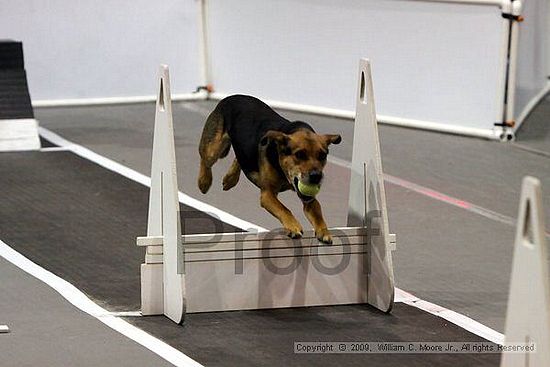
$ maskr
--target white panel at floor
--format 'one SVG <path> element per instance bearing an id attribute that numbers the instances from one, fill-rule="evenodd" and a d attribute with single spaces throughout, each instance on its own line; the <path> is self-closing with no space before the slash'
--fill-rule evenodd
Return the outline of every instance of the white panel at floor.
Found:
<path id="1" fill-rule="evenodd" d="M 222 93 L 247 93 L 271 100 L 326 107 L 352 111 L 355 100 L 355 72 L 359 57 L 371 58 L 374 74 L 378 114 L 382 115 L 487 129 L 491 129 L 502 108 L 497 97 L 501 71 L 502 18 L 500 9 L 493 5 L 476 5 L 400 0 L 288 0 L 268 1 L 246 0 L 207 0 L 212 79 L 216 90 Z"/>
<path id="2" fill-rule="evenodd" d="M 99 1 L 87 0 L 70 1 L 66 0 L 26 0 L 22 1 L 0 1 L 0 38 L 10 38 L 23 41 L 25 60 L 31 96 L 34 100 L 141 96 L 155 94 L 157 81 L 154 76 L 159 64 L 165 63 L 170 65 L 173 77 L 172 89 L 174 93 L 192 92 L 199 83 L 197 40 L 197 0 L 162 0 L 158 1 L 138 0 Z"/>

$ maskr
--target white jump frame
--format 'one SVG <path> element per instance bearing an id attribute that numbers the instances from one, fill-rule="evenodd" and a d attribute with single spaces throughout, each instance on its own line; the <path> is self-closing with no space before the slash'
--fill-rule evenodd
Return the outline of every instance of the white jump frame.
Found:
<path id="1" fill-rule="evenodd" d="M 528 176 L 523 179 L 517 224 L 509 295 L 505 329 L 505 344 L 535 344 L 535 353 L 503 353 L 501 359 L 501 367 L 550 366 L 550 283 L 548 270 L 545 226 L 541 187 L 540 180 Z"/>
<path id="2" fill-rule="evenodd" d="M 159 90 L 157 98 L 152 161 L 151 185 L 147 237 L 137 237 L 137 245 L 146 247 L 145 263 L 141 265 L 141 298 L 143 315 L 165 315 L 178 324 L 183 322 L 185 313 L 236 310 L 367 303 L 385 312 L 391 311 L 394 299 L 394 282 L 391 250 L 395 250 L 395 235 L 390 234 L 387 212 L 370 64 L 368 60 L 362 59 L 359 66 L 355 126 L 349 200 L 348 227 L 331 229 L 334 239 L 334 245 L 326 245 L 318 242 L 312 231 L 306 231 L 302 239 L 293 240 L 278 232 L 257 232 L 181 235 L 169 75 L 167 66 L 161 66 L 159 74 Z"/>

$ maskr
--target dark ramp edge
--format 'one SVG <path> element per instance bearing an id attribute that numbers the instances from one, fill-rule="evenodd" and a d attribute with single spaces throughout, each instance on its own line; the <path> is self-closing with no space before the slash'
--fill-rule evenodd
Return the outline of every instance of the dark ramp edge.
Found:
<path id="1" fill-rule="evenodd" d="M 397 366 L 401 367 L 452 366 L 499 366 L 500 354 L 294 354 L 293 349 L 294 342 L 303 341 L 395 342 L 424 341 L 440 342 L 457 341 L 486 341 L 440 318 L 405 304 L 397 303 L 389 316 L 367 305 L 299 308 L 255 311 L 245 311 L 193 314 L 186 315 L 185 326 L 178 326 L 163 316 L 125 318 L 130 322 L 165 341 L 206 366 L 360 366 Z"/>
<path id="2" fill-rule="evenodd" d="M 73 284 L 101 305 L 110 310 L 138 310 L 140 306 L 140 266 L 144 258 L 144 249 L 135 245 L 136 236 L 146 235 L 149 188 L 107 170 L 70 152 L 28 153 L 3 153 L 0 157 L 0 189 L 1 195 L 0 216 L 0 239 L 31 260 Z M 187 233 L 202 233 L 216 230 L 235 231 L 239 229 L 214 220 L 206 214 L 182 205 L 182 220 Z"/>
<path id="3" fill-rule="evenodd" d="M 140 290 L 139 267 L 143 260 L 144 250 L 135 246 L 135 236 L 145 234 L 148 202 L 148 188 L 68 152 L 3 153 L 0 157 L 0 191 L 3 195 L 0 207 L 0 238 L 28 258 L 70 282 L 109 310 L 138 310 L 140 306 Z M 318 307 L 274 310 L 195 314 L 187 315 L 185 326 L 178 326 L 162 316 L 126 318 L 132 323 L 172 345 L 203 364 L 210 366 L 468 366 L 498 366 L 499 355 L 294 355 L 293 341 L 482 341 L 478 337 L 442 319 L 403 304 L 397 304 L 390 316 L 366 306 Z M 188 233 L 203 233 L 215 229 L 210 218 L 205 214 L 182 205 L 182 218 L 195 217 L 185 224 Z M 223 225 L 223 231 L 235 231 L 231 226 Z"/>
<path id="4" fill-rule="evenodd" d="M 34 114 L 29 93 L 26 73 L 24 67 L 23 47 L 21 42 L 9 40 L 0 40 L 0 119 L 12 119 L 33 118 Z"/>
<path id="5" fill-rule="evenodd" d="M 6 39 L 0 39 L 0 70 L 9 69 L 24 69 L 24 64 L 23 47 L 22 42 L 15 41 Z"/>
<path id="6" fill-rule="evenodd" d="M 34 114 L 29 93 L 26 74 L 25 70 L 12 69 L 0 70 L 0 119 L 19 119 L 34 118 Z"/>

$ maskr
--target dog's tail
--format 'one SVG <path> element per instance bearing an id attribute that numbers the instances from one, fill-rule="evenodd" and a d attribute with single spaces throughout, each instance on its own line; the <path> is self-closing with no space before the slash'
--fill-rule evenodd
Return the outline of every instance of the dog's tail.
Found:
<path id="1" fill-rule="evenodd" d="M 199 145 L 200 165 L 200 170 L 198 180 L 198 186 L 203 195 L 208 191 L 212 183 L 212 173 L 211 169 L 218 159 L 226 157 L 231 149 L 231 142 L 224 125 L 224 118 L 218 105 L 207 118 L 202 133 Z"/>
<path id="2" fill-rule="evenodd" d="M 229 137 L 225 128 L 225 124 L 223 116 L 218 105 L 209 115 L 205 123 L 202 133 L 199 145 L 199 152 L 202 159 L 211 159 L 217 157 L 214 161 L 220 158 L 226 157 L 230 149 L 230 142 Z"/>

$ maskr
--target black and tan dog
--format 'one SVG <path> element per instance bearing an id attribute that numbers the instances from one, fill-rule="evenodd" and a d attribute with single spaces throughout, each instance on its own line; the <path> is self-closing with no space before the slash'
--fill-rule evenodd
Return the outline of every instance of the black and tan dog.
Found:
<path id="1" fill-rule="evenodd" d="M 232 145 L 236 158 L 223 179 L 223 190 L 229 190 L 237 184 L 242 170 L 249 180 L 261 189 L 260 205 L 277 218 L 288 232 L 290 238 L 300 238 L 303 233 L 302 227 L 290 211 L 278 200 L 277 193 L 291 189 L 296 191 L 303 204 L 304 213 L 315 229 L 316 237 L 324 243 L 332 243 L 331 235 L 323 218 L 321 207 L 316 198 L 303 195 L 298 188 L 298 183 L 319 185 L 323 178 L 323 169 L 326 163 L 329 145 L 341 143 L 341 135 L 318 135 L 307 123 L 299 121 L 289 122 L 260 100 L 251 96 L 235 95 L 223 99 L 209 116 L 203 130 L 199 148 L 201 158 L 198 185 L 202 193 L 207 193 L 212 183 L 212 167 L 218 159 L 226 157 Z"/>

